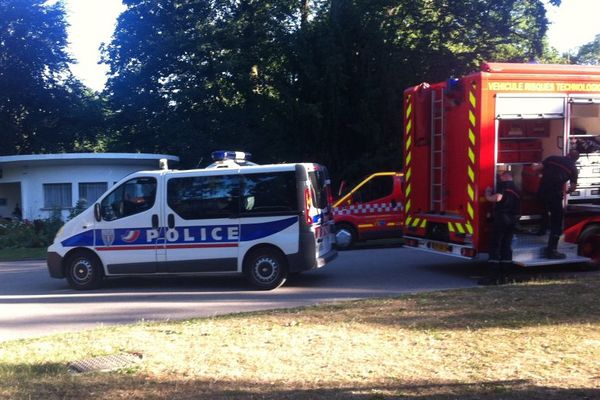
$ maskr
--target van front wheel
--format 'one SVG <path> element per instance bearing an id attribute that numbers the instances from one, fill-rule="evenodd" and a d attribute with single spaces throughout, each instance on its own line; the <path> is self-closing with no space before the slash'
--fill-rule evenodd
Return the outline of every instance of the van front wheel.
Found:
<path id="1" fill-rule="evenodd" d="M 90 290 L 98 287 L 102 278 L 102 274 L 100 261 L 93 254 L 86 252 L 77 252 L 68 258 L 66 264 L 66 278 L 71 288 L 78 290 Z"/>
<path id="2" fill-rule="evenodd" d="M 279 287 L 284 284 L 287 278 L 288 272 L 283 256 L 274 250 L 265 248 L 253 251 L 246 259 L 246 271 L 247 277 L 250 283 L 259 289 L 264 290 L 271 290 Z"/>

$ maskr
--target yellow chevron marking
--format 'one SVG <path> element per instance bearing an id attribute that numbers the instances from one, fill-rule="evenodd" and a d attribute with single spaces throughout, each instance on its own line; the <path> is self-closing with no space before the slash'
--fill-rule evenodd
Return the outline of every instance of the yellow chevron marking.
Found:
<path id="1" fill-rule="evenodd" d="M 406 175 L 406 180 L 407 182 L 410 181 L 410 178 L 412 174 L 412 167 L 410 167 L 407 172 Z"/>
<path id="2" fill-rule="evenodd" d="M 468 165 L 468 175 L 472 183 L 473 181 L 474 183 L 474 172 L 470 165 Z"/>
<path id="3" fill-rule="evenodd" d="M 470 92 L 469 95 L 469 99 L 472 107 L 476 107 L 476 98 L 473 92 Z"/>
<path id="4" fill-rule="evenodd" d="M 467 223 L 466 226 L 467 230 L 469 234 L 473 234 L 473 228 L 471 224 L 469 223 Z"/>
<path id="5" fill-rule="evenodd" d="M 407 139 L 405 146 L 405 150 L 406 148 L 407 152 L 410 147 L 412 143 L 412 136 L 409 136 Z"/>
<path id="6" fill-rule="evenodd" d="M 412 154 L 409 152 L 407 155 L 406 159 L 405 163 L 406 161 L 406 165 L 409 165 L 412 157 Z"/>
<path id="7" fill-rule="evenodd" d="M 406 112 L 406 118 L 409 118 L 412 112 L 412 103 L 409 102 Z"/>
<path id="8" fill-rule="evenodd" d="M 472 145 L 474 146 L 475 144 L 475 135 L 472 129 L 470 127 L 469 129 L 469 139 Z"/>
<path id="9" fill-rule="evenodd" d="M 456 227 L 460 234 L 464 234 L 465 232 L 462 226 L 463 225 L 459 223 L 455 223 Z"/>
<path id="10" fill-rule="evenodd" d="M 415 227 L 419 224 L 420 220 L 420 218 L 415 218 L 413 221 L 413 222 L 412 226 Z"/>
<path id="11" fill-rule="evenodd" d="M 427 220 L 423 220 L 421 224 L 420 228 L 425 228 L 427 224 Z"/>
<path id="12" fill-rule="evenodd" d="M 473 165 L 475 162 L 475 155 L 472 148 L 469 147 L 468 151 L 468 155 L 471 162 Z"/>
<path id="13" fill-rule="evenodd" d="M 472 202 L 474 199 L 474 190 L 472 186 L 469 183 L 467 188 L 469 197 L 471 200 Z"/>
<path id="14" fill-rule="evenodd" d="M 405 197 L 406 196 L 407 198 L 410 194 L 412 189 L 411 187 L 411 184 L 409 183 L 406 189 Z"/>
<path id="15" fill-rule="evenodd" d="M 410 226 L 412 218 L 412 216 L 411 218 L 410 216 L 406 218 L 406 225 L 409 225 Z"/>
<path id="16" fill-rule="evenodd" d="M 472 126 L 475 126 L 476 120 L 474 113 L 470 110 L 469 111 L 469 120 Z"/>
<path id="17" fill-rule="evenodd" d="M 468 202 L 467 206 L 467 210 L 471 220 L 474 218 L 474 210 L 470 202 L 469 204 Z"/>
<path id="18" fill-rule="evenodd" d="M 406 133 L 410 133 L 412 128 L 412 120 L 409 119 L 407 122 L 406 127 Z"/>
<path id="19" fill-rule="evenodd" d="M 450 232 L 454 233 L 455 231 L 455 230 L 451 222 L 448 222 L 448 228 Z"/>
<path id="20" fill-rule="evenodd" d="M 411 205 L 411 201 L 410 198 L 407 202 L 406 207 L 406 211 L 408 214 L 409 209 L 410 211 Z"/>

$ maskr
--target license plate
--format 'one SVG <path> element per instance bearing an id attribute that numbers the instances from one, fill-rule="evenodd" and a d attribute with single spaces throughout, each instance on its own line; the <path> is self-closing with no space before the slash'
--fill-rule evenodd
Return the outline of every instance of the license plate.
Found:
<path id="1" fill-rule="evenodd" d="M 449 252 L 450 250 L 448 245 L 439 243 L 432 243 L 432 249 L 443 252 Z"/>

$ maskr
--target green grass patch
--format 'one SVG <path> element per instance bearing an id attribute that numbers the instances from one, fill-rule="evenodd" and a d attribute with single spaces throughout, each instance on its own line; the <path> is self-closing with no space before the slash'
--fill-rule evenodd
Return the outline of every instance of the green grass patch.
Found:
<path id="1" fill-rule="evenodd" d="M 583 399 L 600 398 L 600 308 L 598 304 L 600 275 L 586 275 L 576 279 L 447 291 L 265 312 L 248 313 L 165 323 L 143 323 L 40 338 L 0 343 L 0 398 L 93 399 L 186 399 L 199 398 L 222 399 L 399 399 Z M 141 353 L 144 359 L 136 366 L 110 372 L 73 375 L 67 372 L 69 362 L 124 352 Z"/>
<path id="2" fill-rule="evenodd" d="M 41 248 L 6 248 L 0 249 L 0 261 L 16 261 L 23 260 L 42 259 L 46 258 L 47 247 Z"/>

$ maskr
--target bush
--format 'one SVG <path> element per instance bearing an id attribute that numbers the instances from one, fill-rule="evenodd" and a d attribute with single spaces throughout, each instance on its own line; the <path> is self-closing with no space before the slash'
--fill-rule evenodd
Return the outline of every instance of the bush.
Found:
<path id="1" fill-rule="evenodd" d="M 63 223 L 59 213 L 54 212 L 50 218 L 42 220 L 27 221 L 15 220 L 5 221 L 0 224 L 0 249 L 5 248 L 42 247 L 46 247 L 51 244 L 57 231 L 59 230 Z"/>

